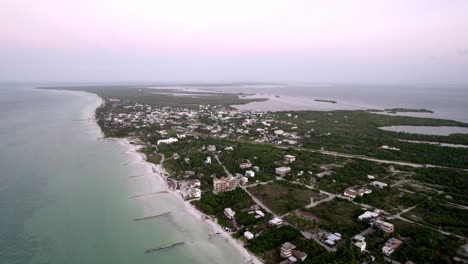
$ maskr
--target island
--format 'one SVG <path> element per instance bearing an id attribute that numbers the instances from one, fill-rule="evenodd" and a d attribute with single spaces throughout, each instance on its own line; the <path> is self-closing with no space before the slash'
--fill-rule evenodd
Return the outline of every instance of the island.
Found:
<path id="1" fill-rule="evenodd" d="M 219 93 L 203 96 L 207 91 L 190 91 L 199 98 L 169 95 L 178 92 L 170 89 L 156 91 L 147 87 L 53 87 L 48 89 L 60 89 L 92 92 L 102 97 L 104 104 L 96 110 L 97 121 L 105 136 L 111 138 L 126 138 L 139 146 L 147 161 L 162 166 L 170 189 L 201 212 L 206 220 L 214 221 L 265 263 L 381 263 L 393 261 L 397 263 L 451 263 L 455 260 L 468 260 L 462 247 L 467 243 L 468 227 L 467 163 L 468 149 L 446 147 L 435 144 L 415 144 L 408 141 L 468 144 L 468 135 L 435 136 L 399 133 L 381 130 L 380 126 L 403 125 L 440 125 L 468 127 L 465 123 L 447 120 L 375 114 L 365 111 L 293 111 L 277 112 L 236 110 L 229 106 L 234 103 L 247 103 L 253 99 L 240 99 L 240 95 Z"/>
<path id="2" fill-rule="evenodd" d="M 322 102 L 323 102 L 335 104 L 337 103 L 337 101 L 331 100 L 320 99 L 316 99 L 313 101 Z"/>
<path id="3" fill-rule="evenodd" d="M 425 109 L 420 109 L 402 108 L 391 108 L 389 109 L 385 109 L 383 110 L 389 113 L 435 113 L 431 110 Z"/>

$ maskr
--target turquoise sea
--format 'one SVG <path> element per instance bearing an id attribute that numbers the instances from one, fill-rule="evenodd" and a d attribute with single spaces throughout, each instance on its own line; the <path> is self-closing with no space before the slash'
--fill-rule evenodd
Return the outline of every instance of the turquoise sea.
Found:
<path id="1" fill-rule="evenodd" d="M 247 262 L 224 238 L 207 236 L 212 230 L 207 224 L 190 214 L 182 200 L 171 193 L 132 199 L 128 197 L 162 190 L 163 186 L 154 175 L 132 178 L 128 176 L 148 173 L 148 166 L 140 162 L 128 147 L 114 140 L 102 140 L 94 121 L 88 119 L 98 102 L 97 96 L 85 93 L 39 90 L 31 89 L 35 85 L 17 84 L 0 84 L 0 264 L 52 263 L 60 264 L 125 263 L 243 263 Z M 181 241 L 186 244 L 145 255 L 145 250 Z M 134 218 L 168 212 L 173 212 L 170 216 L 144 221 L 133 221 Z"/>

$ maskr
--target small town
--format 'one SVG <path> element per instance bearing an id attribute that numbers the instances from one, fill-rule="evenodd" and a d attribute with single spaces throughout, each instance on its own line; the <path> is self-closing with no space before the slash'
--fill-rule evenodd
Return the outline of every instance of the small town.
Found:
<path id="1" fill-rule="evenodd" d="M 451 247 L 451 252 L 460 252 L 466 244 L 466 232 L 427 222 L 423 217 L 430 208 L 440 207 L 466 215 L 466 208 L 443 189 L 425 182 L 420 175 L 431 169 L 413 162 L 392 161 L 377 158 L 373 159 L 350 153 L 340 153 L 326 148 L 326 141 L 335 132 L 319 126 L 317 120 L 304 120 L 300 113 L 286 112 L 239 111 L 226 106 L 199 105 L 187 107 L 162 107 L 141 104 L 115 98 L 107 98 L 104 106 L 97 110 L 98 121 L 107 136 L 130 138 L 132 143 L 141 146 L 140 151 L 146 155 L 147 161 L 164 166 L 168 186 L 204 214 L 206 218 L 214 221 L 266 263 L 325 263 L 335 258 L 351 259 L 357 263 L 419 263 L 425 260 L 411 252 L 428 242 L 424 233 L 438 236 L 439 247 Z M 402 150 L 379 142 L 374 151 L 398 152 Z M 310 149 L 307 142 L 316 137 L 325 144 L 321 148 Z M 467 263 L 462 258 L 453 256 L 446 260 L 450 262 Z M 329 112 L 321 114 L 330 120 L 337 114 Z M 352 118 L 345 113 L 340 120 Z"/>

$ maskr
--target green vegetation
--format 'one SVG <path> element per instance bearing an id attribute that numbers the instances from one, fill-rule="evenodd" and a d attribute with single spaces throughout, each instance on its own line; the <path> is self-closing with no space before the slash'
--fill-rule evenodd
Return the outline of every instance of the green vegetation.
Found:
<path id="1" fill-rule="evenodd" d="M 303 186 L 298 184 L 294 184 L 283 180 L 284 181 L 276 181 L 263 185 L 258 185 L 253 187 L 249 187 L 248 190 L 274 212 L 280 215 L 284 214 L 288 212 L 307 205 L 311 203 L 311 198 L 318 193 Z"/>
<path id="2" fill-rule="evenodd" d="M 237 189 L 233 191 L 220 193 L 216 195 L 212 193 L 204 193 L 199 201 L 192 202 L 197 208 L 206 214 L 213 215 L 222 216 L 225 208 L 231 208 L 235 211 L 239 211 L 242 209 L 247 208 L 255 204 L 249 195 L 241 188 L 237 188 Z"/>
<path id="3" fill-rule="evenodd" d="M 447 231 L 467 237 L 468 235 L 468 222 L 466 221 L 468 218 L 468 210 L 450 206 L 444 205 L 431 201 L 425 201 L 416 208 L 403 215 L 409 219 L 428 224 L 434 228 L 439 228 L 445 231 Z"/>
<path id="4" fill-rule="evenodd" d="M 310 212 L 319 218 L 318 223 L 319 227 L 333 233 L 337 232 L 348 238 L 360 232 L 368 227 L 368 222 L 359 222 L 357 218 L 363 212 L 360 206 L 354 204 L 346 200 L 338 198 L 335 198 L 329 202 L 320 204 L 317 206 L 309 209 Z"/>
<path id="5" fill-rule="evenodd" d="M 272 228 L 265 230 L 263 234 L 249 241 L 247 248 L 253 252 L 258 253 L 279 247 L 283 243 L 294 240 L 300 236 L 301 236 L 300 232 L 296 229 L 292 227 L 288 226 L 277 228 Z"/>

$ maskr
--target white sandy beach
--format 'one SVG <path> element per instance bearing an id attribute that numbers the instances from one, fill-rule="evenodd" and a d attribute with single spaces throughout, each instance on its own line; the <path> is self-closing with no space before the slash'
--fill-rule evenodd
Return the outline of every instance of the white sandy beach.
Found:
<path id="1" fill-rule="evenodd" d="M 139 170 L 141 175 L 148 175 L 145 183 L 150 185 L 146 187 L 152 190 L 152 192 L 165 191 L 169 191 L 169 189 L 164 175 L 167 173 L 161 165 L 157 165 L 147 162 L 144 154 L 141 153 L 137 150 L 141 147 L 130 143 L 130 139 L 125 138 L 121 139 L 105 139 L 108 140 L 112 140 L 126 148 L 125 154 L 128 154 L 130 158 L 128 164 L 136 165 L 137 164 L 142 166 L 143 171 Z M 213 220 L 211 218 L 207 217 L 188 202 L 183 200 L 179 193 L 176 191 L 170 191 L 170 193 L 179 199 L 187 213 L 193 217 L 195 221 L 200 221 L 209 227 L 211 234 L 221 233 L 218 236 L 222 237 L 226 242 L 236 250 L 245 262 L 254 263 L 263 263 L 260 259 L 246 250 L 240 241 L 235 239 Z M 104 136 L 96 121 L 95 114 L 95 109 L 104 103 L 101 98 L 96 95 L 96 100 L 83 110 L 83 118 L 87 119 L 95 137 L 100 139 Z M 151 213 L 152 207 L 143 205 L 143 208 L 146 213 Z"/>

